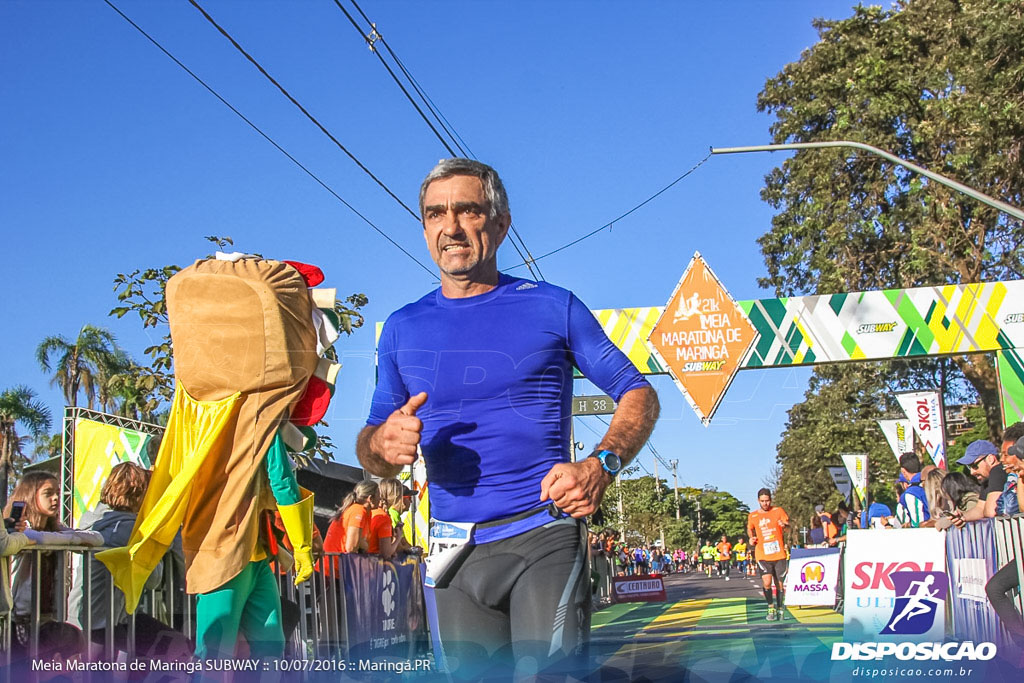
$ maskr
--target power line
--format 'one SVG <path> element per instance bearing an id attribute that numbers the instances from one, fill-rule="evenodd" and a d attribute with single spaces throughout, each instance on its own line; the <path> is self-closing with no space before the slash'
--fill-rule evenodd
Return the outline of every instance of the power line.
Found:
<path id="1" fill-rule="evenodd" d="M 419 223 L 420 217 L 408 206 L 385 184 L 374 174 L 332 134 L 275 79 L 222 27 L 200 6 L 196 0 L 188 0 L 207 20 L 213 26 L 290 101 L 340 149 L 365 173 L 383 189 Z"/>
<path id="2" fill-rule="evenodd" d="M 375 49 L 374 42 L 378 41 L 382 44 L 398 66 L 440 126 L 448 135 L 464 157 L 469 157 L 473 156 L 467 145 L 458 134 L 429 97 L 384 38 L 376 29 L 376 25 L 368 17 L 355 0 L 351 0 L 353 5 L 367 24 L 371 26 L 372 31 L 366 38 L 371 50 Z"/>
<path id="3" fill-rule="evenodd" d="M 201 78 L 191 70 L 125 14 L 109 0 L 103 1 L 176 64 L 187 73 L 261 136 L 363 221 L 433 277 L 437 277 L 435 272 L 427 267 L 385 232 L 350 204 L 315 174 L 300 162 L 280 145 L 236 108 Z"/>
<path id="4" fill-rule="evenodd" d="M 375 25 L 371 23 L 373 30 L 369 35 L 364 35 L 361 29 L 353 17 L 342 5 L 339 0 L 334 0 L 335 5 L 346 16 L 357 32 L 365 38 L 371 52 L 375 54 L 380 62 L 384 67 L 410 103 L 452 157 L 457 156 L 456 152 L 440 134 L 402 83 L 380 53 L 374 47 L 375 40 L 382 39 L 377 32 Z"/>
<path id="5" fill-rule="evenodd" d="M 685 178 L 706 162 L 711 157 L 710 153 L 688 170 L 670 183 L 640 203 L 616 218 L 578 238 L 564 245 L 533 259 L 534 262 L 538 261 L 560 252 L 576 244 L 593 236 L 606 229 L 610 229 L 617 222 L 630 215 L 656 198 Z M 526 264 L 518 264 L 509 269 L 521 267 Z"/>
<path id="6" fill-rule="evenodd" d="M 468 157 L 472 154 L 459 144 L 460 137 L 455 133 L 451 124 L 442 123 L 443 117 L 396 55 L 382 35 L 355 0 L 350 0 L 363 19 L 370 27 L 370 32 L 366 34 L 353 17 L 338 0 L 333 1 L 364 40 L 413 107 L 451 156 L 457 156 L 456 152 L 429 119 L 376 47 L 377 41 L 382 44 L 412 85 L 426 107 L 431 113 L 463 157 Z M 511 222 L 510 227 L 511 232 L 510 241 L 522 261 L 535 279 L 545 279 L 533 256 L 515 225 Z"/>

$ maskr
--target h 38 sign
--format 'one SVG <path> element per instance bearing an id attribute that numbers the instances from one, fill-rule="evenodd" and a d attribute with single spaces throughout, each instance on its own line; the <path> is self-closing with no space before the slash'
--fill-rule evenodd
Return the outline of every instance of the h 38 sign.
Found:
<path id="1" fill-rule="evenodd" d="M 602 395 L 594 396 L 574 396 L 572 406 L 572 416 L 587 415 L 599 415 L 614 414 L 616 407 L 616 403 L 610 396 Z"/>

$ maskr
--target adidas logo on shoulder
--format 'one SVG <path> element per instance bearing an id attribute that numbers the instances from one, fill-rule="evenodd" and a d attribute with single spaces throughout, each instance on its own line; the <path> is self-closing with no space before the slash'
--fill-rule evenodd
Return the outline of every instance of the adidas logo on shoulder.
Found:
<path id="1" fill-rule="evenodd" d="M 539 287 L 537 284 L 530 282 L 525 282 L 516 287 L 516 291 L 523 291 Z"/>

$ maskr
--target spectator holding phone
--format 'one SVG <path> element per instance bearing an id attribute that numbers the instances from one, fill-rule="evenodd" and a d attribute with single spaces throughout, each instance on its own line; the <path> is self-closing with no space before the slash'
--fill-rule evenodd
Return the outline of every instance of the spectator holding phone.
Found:
<path id="1" fill-rule="evenodd" d="M 22 517 L 25 503 L 20 501 L 13 506 L 11 517 L 5 518 L 3 526 L 0 530 L 0 616 L 6 617 L 10 612 L 13 606 L 13 598 L 10 587 L 10 556 L 15 555 L 25 547 L 34 543 L 23 532 L 26 527 L 26 523 Z"/>
<path id="2" fill-rule="evenodd" d="M 63 599 L 57 578 L 57 557 L 51 552 L 33 552 L 19 554 L 14 560 L 12 590 L 13 594 L 14 640 L 11 647 L 23 650 L 29 646 L 29 621 L 31 614 L 33 593 L 36 588 L 33 582 L 36 561 L 40 562 L 39 610 L 40 614 L 39 648 L 44 649 L 60 644 L 61 653 L 68 656 L 66 642 L 72 626 L 54 621 L 58 599 Z M 59 482 L 54 475 L 44 472 L 32 472 L 24 476 L 18 483 L 10 497 L 5 516 L 9 516 L 19 502 L 24 504 L 25 536 L 39 544 L 54 544 L 99 546 L 103 544 L 103 537 L 95 532 L 69 529 L 58 522 L 59 500 Z"/>

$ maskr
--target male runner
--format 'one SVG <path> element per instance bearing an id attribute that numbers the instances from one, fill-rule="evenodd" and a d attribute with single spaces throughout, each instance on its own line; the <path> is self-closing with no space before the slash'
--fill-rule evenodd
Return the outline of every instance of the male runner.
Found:
<path id="1" fill-rule="evenodd" d="M 739 540 L 733 548 L 737 567 L 740 573 L 741 577 L 746 575 L 747 565 L 747 545 L 745 541 L 745 537 L 741 536 Z"/>
<path id="2" fill-rule="evenodd" d="M 607 337 L 587 307 L 568 290 L 499 273 L 495 255 L 511 224 L 506 192 L 497 173 L 487 165 L 467 159 L 444 159 L 427 175 L 420 189 L 419 202 L 427 247 L 440 272 L 440 287 L 388 317 L 378 347 L 378 380 L 367 424 L 356 441 L 359 460 L 369 472 L 388 477 L 414 462 L 421 448 L 431 486 L 432 543 L 436 549 L 443 536 L 451 548 L 428 558 L 429 580 L 434 585 L 445 653 L 460 664 L 455 676 L 479 678 L 495 653 L 517 661 L 516 675 L 542 669 L 562 657 L 581 652 L 589 634 L 589 595 L 585 517 L 597 510 L 607 485 L 647 440 L 660 408 L 653 388 Z M 609 428 L 591 457 L 568 463 L 573 366 L 618 403 Z"/>
<path id="3" fill-rule="evenodd" d="M 719 576 L 724 575 L 727 582 L 730 577 L 731 554 L 732 546 L 729 542 L 726 535 L 723 534 L 721 540 L 716 546 L 718 565 L 718 572 Z"/>
<path id="4" fill-rule="evenodd" d="M 784 582 L 788 566 L 787 551 L 783 539 L 783 530 L 790 525 L 788 515 L 781 507 L 773 507 L 770 489 L 763 488 L 758 491 L 759 510 L 755 510 L 748 515 L 748 534 L 755 549 L 755 557 L 761 574 L 764 596 L 768 606 L 767 621 L 774 621 L 785 617 L 782 605 Z M 772 583 L 774 579 L 776 594 L 774 606 L 772 600 Z"/>
<path id="5" fill-rule="evenodd" d="M 701 559 L 706 576 L 710 578 L 716 555 L 716 550 L 709 542 L 705 542 L 701 548 Z"/>

